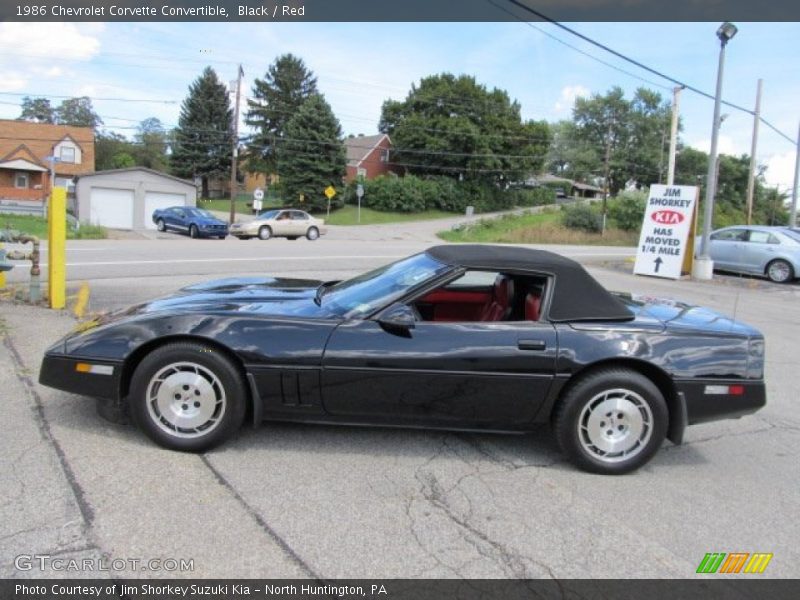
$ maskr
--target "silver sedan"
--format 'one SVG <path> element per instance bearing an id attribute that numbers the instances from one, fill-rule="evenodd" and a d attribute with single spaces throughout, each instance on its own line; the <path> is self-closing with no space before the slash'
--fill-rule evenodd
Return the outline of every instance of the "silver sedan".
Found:
<path id="1" fill-rule="evenodd" d="M 261 213 L 252 221 L 241 223 L 234 223 L 229 230 L 230 234 L 240 239 L 248 239 L 255 237 L 265 240 L 275 237 L 285 237 L 291 240 L 301 237 L 305 237 L 310 240 L 315 240 L 328 231 L 323 220 L 315 218 L 304 211 L 295 209 L 274 209 Z"/>
<path id="2" fill-rule="evenodd" d="M 800 276 L 800 232 L 786 227 L 748 226 L 743 225 L 724 228 L 712 232 L 709 244 L 709 254 L 714 263 L 714 269 L 765 276 L 775 282 L 782 283 L 791 281 Z M 699 237 L 695 246 L 699 249 L 700 243 Z"/>

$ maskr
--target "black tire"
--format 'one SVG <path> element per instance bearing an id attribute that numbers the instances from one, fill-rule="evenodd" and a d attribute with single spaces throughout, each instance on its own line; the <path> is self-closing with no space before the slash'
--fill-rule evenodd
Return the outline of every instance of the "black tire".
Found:
<path id="1" fill-rule="evenodd" d="M 251 236 L 247 236 L 241 235 L 243 236 L 235 236 L 239 238 L 237 239 L 243 240 L 247 240 L 251 239 Z"/>
<path id="2" fill-rule="evenodd" d="M 563 453 L 578 467 L 589 472 L 604 474 L 624 474 L 639 468 L 650 460 L 661 446 L 665 437 L 669 418 L 668 410 L 663 395 L 653 382 L 639 373 L 625 368 L 609 368 L 589 373 L 570 384 L 557 405 L 553 420 L 555 437 Z M 608 412 L 603 404 L 615 400 L 623 406 Z"/>
<path id="3" fill-rule="evenodd" d="M 319 230 L 315 227 L 311 226 L 307 231 L 306 236 L 308 240 L 313 241 L 319 238 Z"/>
<path id="4" fill-rule="evenodd" d="M 265 225 L 259 228 L 258 235 L 259 239 L 264 240 L 269 240 L 272 236 L 272 229 L 268 226 Z"/>
<path id="5" fill-rule="evenodd" d="M 217 237 L 219 238 L 217 239 L 224 240 L 225 240 L 227 236 L 225 235 L 221 235 Z"/>
<path id="6" fill-rule="evenodd" d="M 165 223 L 163 219 L 158 219 L 156 223 L 158 232 L 164 232 L 166 231 L 166 227 Z"/>
<path id="7" fill-rule="evenodd" d="M 199 237 L 199 232 L 198 228 L 195 224 L 191 224 L 189 228 L 189 236 L 194 239 L 195 239 Z"/>
<path id="8" fill-rule="evenodd" d="M 242 373 L 232 361 L 213 347 L 193 342 L 176 342 L 159 347 L 146 356 L 137 367 L 133 375 L 128 402 L 130 414 L 134 421 L 147 436 L 161 446 L 175 450 L 197 452 L 205 451 L 223 442 L 241 427 L 246 412 L 247 392 Z"/>
<path id="9" fill-rule="evenodd" d="M 766 268 L 766 276 L 772 281 L 776 283 L 786 283 L 794 279 L 794 271 L 790 263 L 782 259 L 776 259 L 769 263 Z"/>

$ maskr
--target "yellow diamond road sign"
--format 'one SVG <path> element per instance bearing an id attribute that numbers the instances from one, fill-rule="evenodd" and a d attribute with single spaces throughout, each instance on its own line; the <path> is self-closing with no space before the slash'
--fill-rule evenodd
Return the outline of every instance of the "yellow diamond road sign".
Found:
<path id="1" fill-rule="evenodd" d="M 329 186 L 324 190 L 325 196 L 329 199 L 333 198 L 336 194 L 336 190 L 333 186 Z"/>

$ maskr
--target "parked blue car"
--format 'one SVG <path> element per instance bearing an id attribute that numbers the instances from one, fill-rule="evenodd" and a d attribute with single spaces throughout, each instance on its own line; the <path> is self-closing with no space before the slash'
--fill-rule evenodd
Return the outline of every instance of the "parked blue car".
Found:
<path id="1" fill-rule="evenodd" d="M 158 231 L 166 231 L 171 230 L 188 234 L 191 238 L 208 237 L 217 237 L 223 240 L 228 234 L 228 225 L 206 210 L 188 206 L 178 206 L 155 210 L 152 216 L 152 220 L 157 226 Z"/>

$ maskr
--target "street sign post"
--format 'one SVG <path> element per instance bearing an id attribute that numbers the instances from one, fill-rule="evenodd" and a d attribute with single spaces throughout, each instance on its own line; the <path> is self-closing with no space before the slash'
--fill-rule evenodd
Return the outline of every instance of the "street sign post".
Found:
<path id="1" fill-rule="evenodd" d="M 698 188 L 694 186 L 669 186 L 660 184 L 651 186 L 647 202 L 634 269 L 635 274 L 677 279 L 684 273 L 691 271 L 696 219 Z"/>
<path id="2" fill-rule="evenodd" d="M 336 191 L 334 187 L 329 185 L 324 191 L 325 196 L 326 196 L 328 201 L 327 206 L 327 217 L 331 216 L 330 215 L 331 199 L 336 195 Z"/>
<path id="3" fill-rule="evenodd" d="M 263 205 L 264 191 L 260 188 L 256 188 L 253 193 L 253 202 L 252 206 L 254 212 L 261 212 Z"/>
<path id="4" fill-rule="evenodd" d="M 358 201 L 357 222 L 360 223 L 361 221 L 361 200 L 364 195 L 364 187 L 360 182 L 356 187 L 356 194 Z"/>

